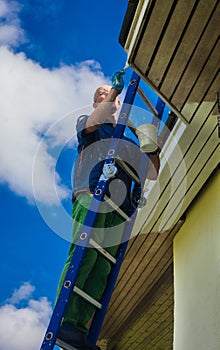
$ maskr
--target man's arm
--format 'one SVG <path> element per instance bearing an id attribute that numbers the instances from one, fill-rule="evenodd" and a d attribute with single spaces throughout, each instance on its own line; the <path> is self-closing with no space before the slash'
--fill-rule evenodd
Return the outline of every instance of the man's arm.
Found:
<path id="1" fill-rule="evenodd" d="M 86 126 L 86 131 L 89 133 L 94 131 L 98 129 L 99 126 L 107 120 L 113 124 L 116 124 L 116 113 L 119 106 L 119 102 L 116 99 L 123 89 L 124 85 L 123 75 L 125 74 L 124 70 L 120 71 L 118 71 L 113 75 L 112 80 L 112 87 L 109 92 L 101 103 L 96 103 L 96 100 L 93 105 L 94 106 L 94 110 L 88 119 L 85 126 Z"/>
<path id="2" fill-rule="evenodd" d="M 100 103 L 96 105 L 94 110 L 91 114 L 89 118 L 88 118 L 85 126 L 88 133 L 90 133 L 98 129 L 100 125 L 101 124 L 105 122 L 108 117 L 109 122 L 112 122 L 114 125 L 116 122 L 116 118 L 115 114 L 117 110 L 115 103 L 116 97 L 118 96 L 119 92 L 119 91 L 113 88 L 112 88 L 109 93 L 101 103 Z"/>

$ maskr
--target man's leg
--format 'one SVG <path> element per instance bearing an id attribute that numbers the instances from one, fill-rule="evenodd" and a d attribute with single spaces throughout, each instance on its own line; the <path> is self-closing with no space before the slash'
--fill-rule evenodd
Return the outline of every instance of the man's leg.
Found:
<path id="1" fill-rule="evenodd" d="M 100 302 L 102 295 L 105 290 L 107 283 L 108 276 L 111 270 L 111 264 L 112 264 L 109 260 L 99 253 L 94 265 L 84 285 L 84 291 L 96 300 Z M 117 231 L 118 236 L 116 242 L 120 242 L 120 238 L 122 237 L 124 226 L 124 221 L 121 217 L 117 216 L 112 212 L 111 212 L 106 215 L 105 220 L 105 226 L 108 225 L 108 227 L 105 227 L 105 233 L 107 235 Z M 91 304 L 80 297 L 79 302 L 81 324 L 82 322 L 86 325 L 93 315 L 96 308 Z M 119 244 L 109 247 L 103 247 L 113 256 L 115 256 L 117 252 Z M 102 222 L 98 221 L 104 219 L 99 217 L 96 224 L 100 226 L 103 225 L 103 220 Z"/>
<path id="2" fill-rule="evenodd" d="M 96 262 L 84 286 L 84 291 L 96 300 L 100 301 L 102 295 L 106 287 L 107 281 L 108 276 L 111 270 L 111 263 L 107 260 L 101 255 L 98 255 Z M 79 297 L 78 302 L 78 306 L 80 310 L 79 317 L 80 324 L 86 325 L 93 315 L 96 309 L 96 307 L 84 299 Z"/>
<path id="3" fill-rule="evenodd" d="M 111 263 L 95 250 L 91 248 L 87 248 L 77 279 L 76 284 L 80 289 L 82 289 L 94 298 L 99 301 L 106 287 L 107 279 L 111 269 Z M 81 297 L 73 293 L 69 301 L 65 315 L 63 325 L 72 325 L 84 334 L 89 333 L 86 325 L 92 316 L 95 310 L 95 306 L 94 306 Z M 104 213 L 97 216 L 95 226 L 92 237 L 100 244 L 103 240 L 103 233 L 111 234 L 111 228 L 115 233 L 115 228 L 117 231 L 117 235 L 121 236 L 123 230 L 122 219 L 117 216 L 113 213 Z M 74 220 L 74 237 L 81 232 L 81 226 L 77 223 L 83 223 L 87 214 L 87 210 L 91 201 L 91 196 L 82 195 L 78 204 L 74 206 L 73 216 Z M 75 245 L 71 245 L 69 256 L 62 275 L 60 285 L 60 289 L 64 281 L 65 275 L 67 271 L 75 249 Z M 114 256 L 118 250 L 118 245 L 107 247 L 107 250 Z M 107 229 L 111 227 L 110 231 Z"/>
<path id="4" fill-rule="evenodd" d="M 57 292 L 57 298 L 59 294 L 63 284 L 67 272 L 75 250 L 76 244 L 80 234 L 82 227 L 83 223 L 84 223 L 91 200 L 90 196 L 87 194 L 81 194 L 83 195 L 79 196 L 79 201 L 78 199 L 74 202 L 72 210 L 73 224 L 73 242 L 70 247 L 68 254 L 68 257 L 64 266 L 60 279 Z M 95 261 L 95 256 L 92 260 L 92 256 L 91 258 L 91 265 L 90 263 L 90 259 L 88 259 L 88 263 L 87 268 L 84 272 L 84 273 L 81 277 L 80 285 L 82 286 L 83 284 L 83 279 L 86 280 L 92 268 Z"/>
<path id="5" fill-rule="evenodd" d="M 83 298 L 73 292 L 69 300 L 67 308 L 65 314 L 63 323 L 70 323 L 74 325 L 77 329 L 87 334 L 88 332 L 86 325 L 87 322 L 86 311 L 82 305 L 87 302 Z M 90 274 L 92 270 L 92 266 L 94 266 L 96 262 L 98 253 L 93 249 L 87 248 L 77 278 L 75 285 L 82 290 L 85 291 L 85 286 L 86 280 Z M 83 313 L 82 311 L 83 308 Z"/>
<path id="6" fill-rule="evenodd" d="M 71 296 L 67 306 L 67 309 L 65 313 L 63 324 L 69 323 L 74 325 L 78 330 L 82 331 L 87 334 L 88 332 L 86 327 L 87 321 L 90 316 L 93 312 L 95 307 L 90 305 L 93 309 L 93 311 L 86 313 L 88 302 L 81 297 L 74 293 Z M 80 195 L 76 202 L 74 203 L 73 208 L 73 240 L 76 244 L 78 238 L 81 231 L 82 225 L 84 223 L 92 198 L 89 194 L 85 194 Z M 85 291 L 84 287 L 87 280 L 96 262 L 98 256 L 98 252 L 94 249 L 90 248 L 86 248 L 86 251 L 79 270 L 76 282 L 76 286 L 81 289 Z M 72 244 L 69 251 L 68 258 L 64 267 L 60 280 L 57 294 L 58 296 L 62 286 L 76 247 L 74 243 Z M 96 225 L 99 226 L 95 230 L 96 240 L 100 243 L 103 238 L 103 231 L 105 216 L 101 214 L 97 216 Z M 87 292 L 90 294 L 90 291 Z"/>

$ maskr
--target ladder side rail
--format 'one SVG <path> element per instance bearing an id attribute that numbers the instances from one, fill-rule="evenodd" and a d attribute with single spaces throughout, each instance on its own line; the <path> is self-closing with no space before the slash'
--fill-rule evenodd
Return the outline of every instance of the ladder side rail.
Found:
<path id="1" fill-rule="evenodd" d="M 85 253 L 85 249 L 88 244 L 98 211 L 100 204 L 104 197 L 107 186 L 107 179 L 103 179 L 103 175 L 101 175 L 86 217 L 73 256 L 62 287 L 45 335 L 42 343 L 41 350 L 48 350 L 53 349 L 56 341 L 58 331 L 71 294 L 76 280 L 81 263 Z M 126 93 L 119 117 L 117 125 L 116 125 L 112 140 L 110 144 L 108 153 L 105 159 L 105 164 L 112 163 L 114 162 L 114 157 L 119 141 L 123 135 L 126 124 L 134 98 L 136 93 L 140 78 L 134 71 Z"/>
<path id="2" fill-rule="evenodd" d="M 49 322 L 40 350 L 48 350 L 53 349 L 57 337 L 57 333 L 67 306 L 67 302 L 73 289 L 71 287 L 75 282 L 77 276 L 77 272 L 80 266 L 80 259 L 84 254 L 85 247 L 80 246 L 76 246 L 75 255 L 79 257 L 79 261 L 74 264 L 74 270 L 71 262 L 70 267 L 67 272 L 66 278 L 62 287 L 58 298 L 54 307 L 52 315 Z"/>
<path id="3" fill-rule="evenodd" d="M 103 324 L 104 320 L 111 298 L 118 276 L 126 251 L 129 240 L 131 236 L 133 226 L 137 216 L 138 210 L 136 207 L 129 215 L 132 219 L 126 223 L 122 240 L 123 243 L 121 243 L 118 252 L 116 256 L 117 262 L 113 267 L 108 278 L 108 287 L 103 294 L 101 301 L 102 309 L 96 310 L 95 314 L 92 321 L 89 331 L 89 339 L 91 343 L 96 344 Z M 140 181 L 139 186 L 143 189 L 149 163 L 149 157 L 146 163 L 146 157 L 143 156 L 141 161 L 139 165 L 139 169 L 138 173 L 140 176 Z M 159 129 L 159 124 L 162 118 L 165 106 L 164 101 L 159 97 L 156 104 L 157 116 L 154 115 L 152 119 L 152 124 L 156 125 Z"/>
<path id="4" fill-rule="evenodd" d="M 89 241 L 98 210 L 101 202 L 104 196 L 104 192 L 99 193 L 94 195 L 94 196 L 86 217 L 79 236 L 73 256 L 66 274 L 65 279 L 63 284 L 55 306 L 44 338 L 42 343 L 41 350 L 48 350 L 53 349 L 56 341 L 58 331 L 69 300 L 71 294 L 73 290 L 74 285 L 76 281 L 80 266 L 85 253 L 85 248 L 89 245 Z M 105 186 L 104 182 L 107 182 L 102 180 L 100 185 L 101 187 Z M 91 210 L 91 205 L 93 205 L 93 211 Z"/>
<path id="5" fill-rule="evenodd" d="M 99 313 L 96 309 L 95 315 L 99 316 L 94 316 L 89 332 L 89 338 L 91 342 L 96 343 L 108 306 L 120 269 L 126 249 L 128 243 L 128 239 L 126 239 L 125 242 L 120 245 L 116 260 L 117 260 L 116 264 L 112 267 L 108 282 L 108 287 L 104 293 L 101 301 L 102 307 Z M 133 72 L 123 103 L 117 123 L 113 136 L 113 140 L 110 144 L 107 156 L 105 162 L 114 162 L 114 157 L 109 157 L 109 155 L 116 155 L 117 147 L 124 132 L 133 102 L 139 85 L 140 79 L 136 72 Z M 127 221 L 125 225 L 126 228 L 130 227 L 129 231 L 131 231 L 134 222 L 132 217 L 132 220 Z M 95 191 L 101 189 L 100 185 L 99 183 Z M 126 231 L 124 227 L 124 233 Z M 123 234 L 123 240 L 125 239 Z"/>
<path id="6" fill-rule="evenodd" d="M 119 248 L 116 256 L 117 262 L 112 268 L 110 274 L 108 278 L 108 287 L 103 294 L 101 301 L 102 309 L 96 311 L 91 324 L 89 332 L 89 337 L 90 341 L 94 344 L 97 342 L 101 329 L 110 301 L 117 279 L 123 260 L 132 231 L 135 220 L 138 212 L 138 207 L 129 211 L 130 221 L 126 221 L 123 234 L 122 241 Z M 140 174 L 140 178 L 143 182 L 139 185 L 143 188 L 144 184 L 144 180 L 147 172 L 149 160 L 146 163 L 146 157 L 144 152 L 142 159 L 139 165 L 138 173 Z"/>
<path id="7" fill-rule="evenodd" d="M 125 96 L 124 99 L 121 109 L 115 130 L 113 136 L 113 138 L 120 139 L 123 135 L 127 122 L 136 94 L 140 80 L 140 78 L 137 74 L 137 73 L 133 71 L 131 79 Z"/>
<path id="8" fill-rule="evenodd" d="M 104 319 L 111 297 L 117 278 L 123 259 L 126 250 L 130 235 L 128 235 L 127 231 L 131 232 L 137 212 L 132 218 L 132 220 L 127 221 L 124 228 L 123 243 L 121 243 L 116 256 L 116 264 L 112 268 L 108 280 L 108 287 L 105 291 L 101 299 L 102 309 L 96 311 L 91 324 L 89 331 L 89 338 L 92 343 L 95 344 L 98 338 Z M 123 102 L 123 103 L 118 120 L 113 137 L 114 138 L 120 139 L 124 132 L 132 105 L 137 91 L 140 80 L 140 78 L 137 73 L 133 72 L 129 86 Z M 110 145 L 109 150 L 116 154 L 115 144 L 112 142 Z M 125 239 L 125 235 L 129 237 Z"/>
<path id="9" fill-rule="evenodd" d="M 111 298 L 117 279 L 124 257 L 127 247 L 129 240 L 127 240 L 121 244 L 118 250 L 116 258 L 117 259 L 117 263 L 112 267 L 110 274 L 108 278 L 108 286 L 103 294 L 101 301 L 100 301 L 102 305 L 102 309 L 96 311 L 91 324 L 88 337 L 91 343 L 94 344 L 97 342 L 102 326 Z M 125 223 L 125 230 L 131 231 L 131 230 L 133 226 L 133 220 Z M 135 214 L 134 221 L 136 216 Z"/>
<path id="10" fill-rule="evenodd" d="M 153 116 L 152 120 L 152 124 L 158 127 L 159 130 L 159 128 L 160 122 L 162 118 L 165 106 L 165 102 L 159 97 L 158 97 L 156 105 L 156 107 L 155 107 L 158 113 L 157 112 L 157 116 Z"/>
<path id="11" fill-rule="evenodd" d="M 95 222 L 96 217 L 98 214 L 99 207 L 104 197 L 107 184 L 107 179 L 103 180 L 103 176 L 101 175 L 99 182 L 97 186 L 87 213 L 84 224 L 82 227 L 71 262 L 66 274 L 65 279 L 63 284 L 51 317 L 41 348 L 41 350 L 48 350 L 53 349 L 56 341 L 58 331 L 64 314 L 70 297 L 73 291 L 74 285 L 76 281 L 80 266 L 85 253 L 85 248 L 89 246 L 89 242 Z"/>
<path id="12" fill-rule="evenodd" d="M 107 179 L 103 179 L 102 174 L 99 181 L 97 186 L 87 213 L 84 224 L 82 227 L 71 262 L 66 274 L 65 279 L 63 284 L 55 306 L 45 335 L 42 343 L 41 350 L 48 350 L 53 349 L 56 341 L 58 331 L 64 314 L 75 283 L 76 281 L 80 266 L 85 253 L 85 248 L 89 246 L 89 242 L 96 217 L 98 214 L 99 207 L 104 197 L 105 193 L 105 189 L 107 185 Z"/>
<path id="13" fill-rule="evenodd" d="M 157 116 L 158 115 L 158 111 L 157 110 L 152 104 L 145 94 L 144 94 L 143 90 L 139 87 L 138 89 L 138 93 L 139 95 L 145 103 L 149 108 L 153 114 L 153 115 Z"/>

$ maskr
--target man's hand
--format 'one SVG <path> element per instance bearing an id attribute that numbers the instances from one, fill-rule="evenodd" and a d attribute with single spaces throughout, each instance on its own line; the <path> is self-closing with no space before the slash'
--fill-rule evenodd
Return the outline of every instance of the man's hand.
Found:
<path id="1" fill-rule="evenodd" d="M 124 87 L 124 83 L 123 76 L 125 73 L 125 72 L 126 71 L 123 70 L 115 72 L 112 78 L 112 88 L 116 89 L 120 94 L 121 92 L 122 91 Z"/>

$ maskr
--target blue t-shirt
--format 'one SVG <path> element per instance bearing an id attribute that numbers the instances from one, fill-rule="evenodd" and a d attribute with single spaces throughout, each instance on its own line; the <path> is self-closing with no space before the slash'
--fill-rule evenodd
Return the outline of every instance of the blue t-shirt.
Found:
<path id="1" fill-rule="evenodd" d="M 77 129 L 78 147 L 78 155 L 75 162 L 74 171 L 74 180 L 73 189 L 75 194 L 80 191 L 94 191 L 97 185 L 102 172 L 103 167 L 106 156 L 109 149 L 109 145 L 112 140 L 115 127 L 109 123 L 103 124 L 93 132 L 89 133 L 86 132 L 85 127 L 86 122 L 89 116 L 84 115 L 78 118 L 76 129 Z M 130 196 L 132 184 L 132 178 L 116 161 L 117 173 L 116 177 L 109 181 L 109 186 L 106 194 L 125 212 L 129 209 L 131 197 Z M 117 149 L 117 154 L 135 173 L 140 159 L 141 153 L 134 141 L 124 136 L 120 140 Z"/>

